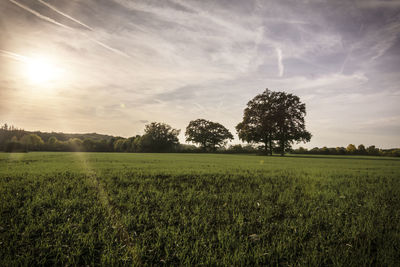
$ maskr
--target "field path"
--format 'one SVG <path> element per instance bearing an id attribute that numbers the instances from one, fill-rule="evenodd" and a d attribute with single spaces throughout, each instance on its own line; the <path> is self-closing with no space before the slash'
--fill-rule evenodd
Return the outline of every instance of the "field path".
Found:
<path id="1" fill-rule="evenodd" d="M 119 240 L 123 243 L 130 255 L 132 261 L 134 265 L 141 265 L 140 259 L 139 255 L 138 250 L 131 236 L 124 225 L 121 221 L 122 216 L 118 209 L 116 208 L 110 203 L 107 192 L 99 180 L 95 171 L 90 167 L 85 159 L 82 159 L 83 166 L 86 173 L 87 180 L 88 184 L 92 187 L 97 191 L 99 200 L 101 204 L 107 211 L 108 219 L 109 217 L 113 228 L 117 230 Z"/>

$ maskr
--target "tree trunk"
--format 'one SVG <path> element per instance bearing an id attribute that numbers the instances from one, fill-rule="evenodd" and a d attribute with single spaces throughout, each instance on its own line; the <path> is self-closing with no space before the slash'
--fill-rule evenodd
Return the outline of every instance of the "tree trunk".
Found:
<path id="1" fill-rule="evenodd" d="M 284 156 L 285 152 L 285 135 L 283 131 L 283 126 L 281 129 L 281 133 L 282 135 L 280 140 L 281 156 Z"/>
<path id="2" fill-rule="evenodd" d="M 268 146 L 268 142 L 266 139 L 264 143 L 265 143 L 265 154 L 268 155 L 269 153 Z"/>
<path id="3" fill-rule="evenodd" d="M 270 151 L 268 152 L 270 152 L 270 156 L 272 156 L 273 151 L 272 144 L 272 137 L 270 133 L 269 138 L 269 147 Z"/>
<path id="4" fill-rule="evenodd" d="M 272 149 L 270 145 L 268 148 L 269 141 L 269 137 L 268 139 L 269 135 L 267 134 L 265 134 L 264 145 L 265 143 L 265 155 L 273 155 L 271 154 L 270 153 L 271 149 Z"/>

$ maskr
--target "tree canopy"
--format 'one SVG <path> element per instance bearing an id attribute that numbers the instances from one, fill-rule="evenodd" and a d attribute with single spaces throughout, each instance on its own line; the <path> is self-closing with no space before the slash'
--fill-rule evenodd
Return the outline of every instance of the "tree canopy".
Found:
<path id="1" fill-rule="evenodd" d="M 357 150 L 356 146 L 353 144 L 349 144 L 346 149 L 347 152 L 352 154 L 356 152 Z"/>
<path id="2" fill-rule="evenodd" d="M 265 152 L 272 155 L 273 148 L 277 145 L 281 154 L 284 155 L 286 149 L 290 148 L 294 142 L 307 142 L 311 140 L 311 135 L 305 128 L 305 122 L 304 118 L 306 114 L 305 104 L 300 101 L 299 97 L 294 95 L 283 92 L 276 92 L 266 89 L 264 92 L 258 95 L 248 102 L 247 106 L 244 111 L 243 120 L 236 127 L 237 132 L 240 139 L 247 142 L 264 143 Z"/>
<path id="3" fill-rule="evenodd" d="M 190 122 L 186 129 L 185 135 L 186 137 L 186 141 L 199 144 L 203 150 L 208 151 L 215 151 L 219 147 L 224 146 L 228 140 L 232 140 L 233 136 L 228 129 L 219 123 L 210 121 L 203 119 L 197 119 Z"/>
<path id="4" fill-rule="evenodd" d="M 40 146 L 44 143 L 41 137 L 36 134 L 26 134 L 21 138 L 20 142 L 28 148 L 26 149 L 34 150 L 38 150 Z"/>
<path id="5" fill-rule="evenodd" d="M 140 150 L 143 152 L 168 152 L 172 151 L 179 145 L 179 141 L 178 136 L 181 131 L 177 129 L 173 129 L 170 125 L 163 123 L 152 122 L 152 123 L 145 125 L 145 133 L 140 139 Z"/>

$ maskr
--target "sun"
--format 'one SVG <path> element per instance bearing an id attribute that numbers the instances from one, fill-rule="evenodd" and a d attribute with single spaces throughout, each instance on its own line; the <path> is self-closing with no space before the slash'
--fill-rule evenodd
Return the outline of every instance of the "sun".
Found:
<path id="1" fill-rule="evenodd" d="M 38 57 L 36 58 L 30 58 L 26 60 L 26 66 L 25 73 L 29 81 L 35 84 L 43 84 L 58 80 L 63 72 L 62 69 L 48 59 Z"/>

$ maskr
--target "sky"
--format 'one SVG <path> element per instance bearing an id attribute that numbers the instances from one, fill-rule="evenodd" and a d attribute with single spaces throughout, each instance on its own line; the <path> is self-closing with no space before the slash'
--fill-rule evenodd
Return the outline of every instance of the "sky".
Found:
<path id="1" fill-rule="evenodd" d="M 235 126 L 241 121 L 247 102 L 267 88 L 273 91 L 285 91 L 299 96 L 307 108 L 306 126 L 313 136 L 310 143 L 300 145 L 308 148 L 325 146 L 332 147 L 354 144 L 375 145 L 382 148 L 400 147 L 400 1 L 356 0 L 245 0 L 158 0 L 1 0 L 0 6 L 0 123 L 8 123 L 27 130 L 52 131 L 74 133 L 94 132 L 127 137 L 143 133 L 144 125 L 150 122 L 164 122 L 181 130 L 180 139 L 184 143 L 184 131 L 190 120 L 201 118 L 218 122 L 227 127 L 235 136 L 233 143 L 238 143 Z"/>

